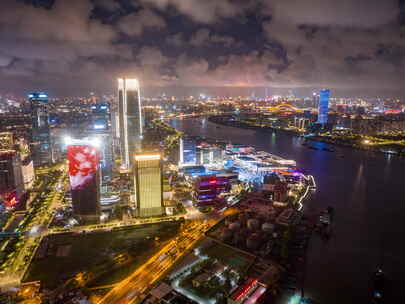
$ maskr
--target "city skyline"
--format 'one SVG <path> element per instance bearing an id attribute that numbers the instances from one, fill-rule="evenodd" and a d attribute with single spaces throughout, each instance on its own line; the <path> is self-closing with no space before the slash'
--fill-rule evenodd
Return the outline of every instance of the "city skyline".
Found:
<path id="1" fill-rule="evenodd" d="M 403 95 L 400 84 L 404 72 L 402 68 L 405 45 L 401 36 L 401 29 L 404 22 L 403 1 L 326 1 L 312 0 L 304 5 L 293 5 L 287 1 L 209 1 L 203 2 L 191 1 L 186 5 L 178 0 L 161 2 L 153 0 L 121 1 L 83 0 L 64 1 L 44 0 L 21 1 L 5 0 L 0 16 L 3 25 L 0 36 L 3 42 L 0 51 L 0 91 L 24 94 L 28 90 L 40 89 L 49 92 L 53 95 L 80 94 L 90 90 L 105 93 L 114 91 L 113 80 L 122 75 L 141 79 L 146 92 L 156 90 L 150 88 L 170 88 L 174 95 L 189 93 L 191 88 L 216 88 L 217 93 L 230 92 L 237 96 L 239 88 L 261 87 L 284 90 L 297 88 L 320 89 L 325 87 L 333 89 L 338 97 L 355 91 L 367 95 L 369 90 L 382 95 Z M 202 90 L 195 89 L 195 94 Z"/>
<path id="2" fill-rule="evenodd" d="M 0 303 L 19 304 L 145 304 L 284 304 L 393 303 L 401 297 L 405 247 L 398 237 L 404 235 L 403 173 L 405 166 L 405 88 L 401 85 L 405 74 L 405 0 L 2 0 L 0 6 L 0 212 Z"/>

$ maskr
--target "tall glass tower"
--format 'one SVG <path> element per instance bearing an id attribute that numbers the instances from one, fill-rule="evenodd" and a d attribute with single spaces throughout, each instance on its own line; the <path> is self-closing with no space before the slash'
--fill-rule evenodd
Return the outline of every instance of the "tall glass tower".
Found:
<path id="1" fill-rule="evenodd" d="M 161 156 L 158 154 L 138 154 L 134 157 L 135 161 L 134 172 L 135 192 L 138 216 L 143 217 L 156 216 L 160 216 L 164 214 L 163 201 L 163 187 L 162 164 Z"/>
<path id="2" fill-rule="evenodd" d="M 330 90 L 321 90 L 319 96 L 318 114 L 318 118 L 317 123 L 324 125 L 328 122 L 329 99 L 330 97 Z"/>
<path id="3" fill-rule="evenodd" d="M 182 165 L 195 165 L 196 163 L 196 150 L 197 152 L 196 146 L 196 142 L 194 138 L 186 137 L 182 136 L 180 140 L 180 155 L 179 164 Z"/>
<path id="4" fill-rule="evenodd" d="M 122 166 L 128 169 L 132 166 L 132 160 L 135 154 L 141 152 L 142 148 L 141 146 L 143 134 L 143 122 L 141 105 L 139 85 L 138 81 L 135 79 L 128 79 L 124 78 L 122 79 L 118 79 L 118 92 L 119 114 L 120 142 L 121 156 Z"/>
<path id="5" fill-rule="evenodd" d="M 46 165 L 52 163 L 52 153 L 51 144 L 49 123 L 48 102 L 48 95 L 44 93 L 32 93 L 28 95 L 31 107 L 31 114 L 32 126 L 31 137 L 33 149 L 33 159 L 35 167 Z"/>

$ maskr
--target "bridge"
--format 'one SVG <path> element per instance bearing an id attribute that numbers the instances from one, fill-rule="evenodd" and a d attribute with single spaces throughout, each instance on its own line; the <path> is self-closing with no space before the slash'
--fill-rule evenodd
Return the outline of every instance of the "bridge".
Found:
<path id="1" fill-rule="evenodd" d="M 285 103 L 266 108 L 269 112 L 287 112 L 298 113 L 302 113 L 303 111 L 303 110 L 292 105 L 290 104 Z"/>

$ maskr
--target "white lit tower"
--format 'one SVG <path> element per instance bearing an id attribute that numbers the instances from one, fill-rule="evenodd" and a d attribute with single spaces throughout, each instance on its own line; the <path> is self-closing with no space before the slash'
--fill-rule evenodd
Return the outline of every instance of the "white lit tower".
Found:
<path id="1" fill-rule="evenodd" d="M 120 78 L 118 81 L 118 95 L 119 117 L 120 141 L 121 159 L 122 167 L 128 169 L 132 167 L 132 161 L 134 154 L 142 151 L 143 124 L 142 109 L 140 94 L 139 83 L 137 79 Z"/>

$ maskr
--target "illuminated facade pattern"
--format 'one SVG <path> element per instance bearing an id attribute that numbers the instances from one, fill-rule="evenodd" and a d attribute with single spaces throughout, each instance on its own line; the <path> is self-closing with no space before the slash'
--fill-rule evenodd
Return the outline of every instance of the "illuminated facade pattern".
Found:
<path id="1" fill-rule="evenodd" d="M 197 154 L 196 142 L 193 138 L 183 137 L 180 140 L 180 164 L 183 165 L 195 165 L 197 161 Z"/>
<path id="2" fill-rule="evenodd" d="M 321 90 L 320 92 L 319 99 L 318 114 L 318 118 L 317 122 L 320 124 L 325 125 L 328 121 L 329 100 L 330 94 L 330 90 Z"/>
<path id="3" fill-rule="evenodd" d="M 80 142 L 82 143 L 74 142 L 67 147 L 67 156 L 69 164 L 69 173 L 73 210 L 74 214 L 79 216 L 84 220 L 92 220 L 97 221 L 100 215 L 100 197 L 99 190 L 100 186 L 99 167 L 99 155 L 98 150 L 87 141 Z"/>
<path id="4" fill-rule="evenodd" d="M 135 153 L 139 153 L 142 149 L 141 145 L 143 133 L 143 122 L 139 86 L 137 79 L 124 79 L 118 79 L 119 118 L 120 138 L 120 142 L 122 166 L 126 168 L 131 168 L 131 158 Z"/>
<path id="5" fill-rule="evenodd" d="M 142 217 L 157 216 L 164 214 L 163 203 L 163 195 L 162 172 L 162 164 L 160 155 L 142 155 L 140 154 L 135 156 L 135 166 L 134 170 L 135 192 L 138 215 Z"/>
<path id="6" fill-rule="evenodd" d="M 48 102 L 48 95 L 43 93 L 32 93 L 28 95 L 31 107 L 32 131 L 33 154 L 34 166 L 39 166 L 46 165 L 52 163 L 52 153 L 51 144 L 49 123 Z"/>

